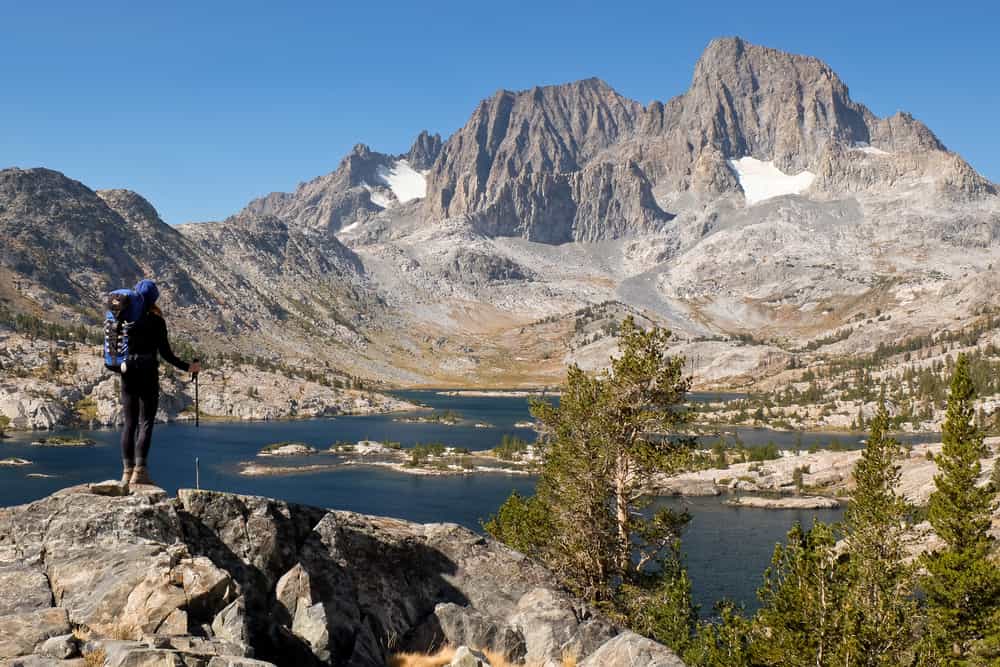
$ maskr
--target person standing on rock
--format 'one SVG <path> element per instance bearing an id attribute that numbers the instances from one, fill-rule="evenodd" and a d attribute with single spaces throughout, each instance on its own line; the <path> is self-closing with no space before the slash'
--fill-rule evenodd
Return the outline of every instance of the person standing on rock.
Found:
<path id="1" fill-rule="evenodd" d="M 161 312 L 155 304 L 160 292 L 152 280 L 143 279 L 134 288 L 143 298 L 144 313 L 132 327 L 129 336 L 129 354 L 122 373 L 121 394 L 124 422 L 121 443 L 124 470 L 122 480 L 123 486 L 149 484 L 153 483 L 148 470 L 148 458 L 159 398 L 159 362 L 158 355 L 178 369 L 196 374 L 201 369 L 198 361 L 187 363 L 175 356 L 169 344 L 167 328 Z"/>

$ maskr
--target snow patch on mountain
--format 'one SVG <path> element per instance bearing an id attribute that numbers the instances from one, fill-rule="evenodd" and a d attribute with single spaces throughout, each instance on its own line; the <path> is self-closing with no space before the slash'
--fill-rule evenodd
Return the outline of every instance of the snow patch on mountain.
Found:
<path id="1" fill-rule="evenodd" d="M 425 198 L 427 186 L 425 174 L 413 169 L 406 159 L 397 160 L 390 169 L 380 165 L 377 169 L 377 176 L 393 193 L 400 203 L 405 203 L 411 200 Z"/>
<path id="2" fill-rule="evenodd" d="M 383 208 L 388 208 L 393 202 L 382 192 L 375 189 L 367 183 L 362 183 L 363 187 L 370 193 L 370 200 L 375 204 Z"/>
<path id="3" fill-rule="evenodd" d="M 881 156 L 889 155 L 890 153 L 872 146 L 866 143 L 861 142 L 857 142 L 852 146 L 852 150 L 859 151 L 870 155 Z"/>
<path id="4" fill-rule="evenodd" d="M 348 233 L 358 228 L 360 224 L 360 221 L 356 221 L 339 230 L 337 233 L 339 237 L 339 235 Z M 371 200 L 375 201 L 374 196 Z"/>
<path id="5" fill-rule="evenodd" d="M 812 172 L 804 171 L 794 175 L 786 174 L 776 167 L 772 161 L 763 161 L 748 156 L 733 160 L 728 160 L 729 164 L 736 174 L 740 185 L 744 192 L 747 205 L 752 205 L 771 198 L 791 194 L 799 194 L 809 188 L 816 176 Z"/>

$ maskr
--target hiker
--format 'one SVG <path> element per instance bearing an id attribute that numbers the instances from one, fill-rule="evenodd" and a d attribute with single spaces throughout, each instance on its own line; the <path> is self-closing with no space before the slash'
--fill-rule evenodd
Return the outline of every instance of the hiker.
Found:
<path id="1" fill-rule="evenodd" d="M 158 354 L 169 363 L 181 370 L 197 374 L 201 368 L 199 362 L 186 363 L 174 355 L 169 345 L 167 328 L 161 312 L 155 304 L 160 292 L 152 280 L 143 279 L 133 289 L 142 297 L 143 313 L 129 331 L 128 354 L 122 375 L 121 390 L 121 399 L 124 416 L 124 428 L 121 438 L 122 457 L 124 470 L 122 480 L 123 486 L 153 483 L 148 471 L 148 458 L 159 397 Z"/>

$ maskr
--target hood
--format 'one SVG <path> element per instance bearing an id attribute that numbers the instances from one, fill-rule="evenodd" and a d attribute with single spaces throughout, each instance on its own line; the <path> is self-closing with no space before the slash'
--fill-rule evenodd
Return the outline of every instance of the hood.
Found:
<path id="1" fill-rule="evenodd" d="M 134 290 L 142 296 L 145 307 L 147 310 L 154 305 L 159 295 L 159 291 L 155 283 L 152 280 L 144 279 L 137 283 Z"/>

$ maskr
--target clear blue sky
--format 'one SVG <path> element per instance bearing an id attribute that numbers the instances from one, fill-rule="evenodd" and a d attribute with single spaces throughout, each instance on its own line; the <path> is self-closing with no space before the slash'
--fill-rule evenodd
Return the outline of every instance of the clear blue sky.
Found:
<path id="1" fill-rule="evenodd" d="M 914 2 L 675 2 L 664 1 L 454 2 L 384 0 L 380 2 L 4 2 L 0 22 L 0 166 L 43 166 L 59 170 L 93 188 L 126 187 L 146 195 L 169 223 L 221 219 L 262 193 L 293 189 L 298 182 L 331 171 L 354 143 L 363 142 L 382 152 L 404 152 L 421 128 L 448 135 L 463 124 L 479 100 L 501 87 L 515 89 L 596 76 L 638 101 L 665 100 L 686 90 L 695 60 L 711 37 L 736 34 L 756 43 L 823 58 L 847 81 L 853 97 L 883 116 L 904 108 L 929 125 L 950 149 L 958 151 L 988 178 L 1000 182 L 1000 72 L 1000 11 L 994 2 L 939 2 L 925 8 Z"/>

